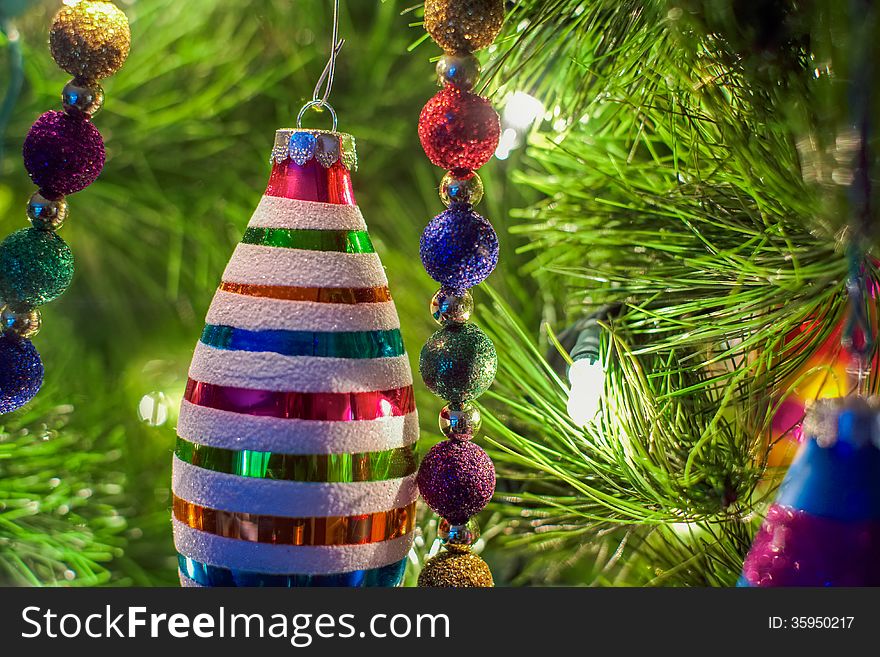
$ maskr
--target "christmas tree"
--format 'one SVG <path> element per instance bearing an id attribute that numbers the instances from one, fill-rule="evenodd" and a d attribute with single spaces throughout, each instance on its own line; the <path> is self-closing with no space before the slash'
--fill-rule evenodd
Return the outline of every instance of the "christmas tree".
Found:
<path id="1" fill-rule="evenodd" d="M 864 61 L 878 61 L 871 4 L 713 1 L 523 0 L 508 3 L 504 30 L 494 46 L 480 53 L 486 94 L 501 111 L 503 135 L 496 159 L 480 172 L 486 189 L 480 212 L 491 219 L 501 239 L 501 266 L 476 292 L 476 321 L 499 347 L 497 381 L 481 399 L 483 439 L 500 477 L 493 503 L 481 516 L 481 550 L 499 585 L 734 585 L 796 441 L 804 400 L 849 391 L 848 370 L 836 346 L 847 329 L 847 246 L 870 231 L 852 227 L 853 154 L 874 135 L 857 131 L 860 107 L 876 110 Z M 78 274 L 65 298 L 47 310 L 37 345 L 47 365 L 46 385 L 33 403 L 3 419 L 0 452 L 0 584 L 174 584 L 178 570 L 169 528 L 171 454 L 191 349 L 229 254 L 243 232 L 266 174 L 267 134 L 292 121 L 325 61 L 330 6 L 317 0 L 290 3 L 142 0 L 129 7 L 133 48 L 124 72 L 109 82 L 101 120 L 109 154 L 105 173 L 81 199 L 64 235 L 78 258 Z M 421 7 L 390 0 L 380 3 L 343 3 L 340 31 L 348 37 L 333 90 L 341 128 L 359 138 L 358 199 L 387 272 L 411 358 L 435 327 L 424 305 L 437 288 L 418 265 L 418 235 L 436 211 L 439 175 L 422 156 L 415 129 L 420 107 L 435 92 L 428 62 L 440 53 L 423 38 Z M 55 92 L 66 80 L 46 54 L 46 29 L 58 3 L 0 1 L 0 71 L 0 93 L 10 93 L 0 110 L 0 215 L 4 235 L 24 224 L 23 204 L 32 190 L 17 153 L 33 117 L 56 103 Z M 417 385 L 423 454 L 437 438 L 438 401 Z M 436 521 L 423 510 L 414 563 L 435 549 Z M 567 372 L 581 349 L 596 363 Z M 874 391 L 878 373 L 871 367 L 865 386 Z M 865 278 L 877 279 L 870 260 Z"/>

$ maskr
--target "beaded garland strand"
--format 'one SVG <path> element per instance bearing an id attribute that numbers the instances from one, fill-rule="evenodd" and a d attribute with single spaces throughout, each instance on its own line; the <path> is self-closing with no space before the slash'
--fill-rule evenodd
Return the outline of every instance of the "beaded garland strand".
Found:
<path id="1" fill-rule="evenodd" d="M 440 198 L 448 208 L 429 223 L 420 240 L 421 259 L 428 274 L 442 286 L 431 301 L 431 313 L 441 328 L 428 339 L 420 354 L 420 371 L 427 388 L 449 402 L 440 413 L 440 428 L 447 439 L 435 445 L 420 463 L 417 479 L 422 498 L 440 517 L 439 536 L 445 550 L 425 564 L 417 582 L 424 587 L 490 587 L 495 584 L 487 564 L 470 549 L 480 533 L 472 517 L 486 507 L 495 490 L 495 471 L 491 458 L 473 440 L 481 425 L 480 412 L 472 402 L 491 385 L 497 369 L 497 356 L 493 343 L 476 325 L 469 322 L 474 302 L 468 289 L 485 280 L 497 265 L 499 246 L 492 224 L 473 210 L 483 197 L 483 185 L 475 170 L 486 164 L 496 149 L 500 135 L 500 118 L 487 99 L 471 92 L 481 70 L 473 51 L 490 46 L 501 29 L 504 16 L 503 0 L 426 0 L 425 5 L 425 29 L 444 52 L 436 67 L 442 89 L 421 110 L 418 131 L 422 147 L 432 163 L 448 170 L 440 185 Z"/>
<path id="2" fill-rule="evenodd" d="M 22 406 L 36 395 L 42 383 L 43 367 L 39 354 L 30 340 L 40 330 L 41 316 L 38 307 L 61 296 L 73 280 L 74 262 L 70 248 L 56 232 L 68 216 L 66 196 L 82 190 L 94 182 L 103 168 L 105 157 L 103 137 L 90 120 L 103 104 L 104 93 L 99 81 L 120 69 L 130 51 L 130 31 L 127 17 L 113 3 L 68 0 L 55 16 L 50 31 L 51 54 L 59 67 L 74 76 L 63 88 L 61 96 L 63 111 L 49 111 L 40 116 L 30 129 L 23 145 L 24 166 L 38 189 L 28 202 L 27 213 L 32 225 L 12 233 L 0 245 L 0 296 L 3 300 L 0 321 L 0 413 L 8 413 Z"/>

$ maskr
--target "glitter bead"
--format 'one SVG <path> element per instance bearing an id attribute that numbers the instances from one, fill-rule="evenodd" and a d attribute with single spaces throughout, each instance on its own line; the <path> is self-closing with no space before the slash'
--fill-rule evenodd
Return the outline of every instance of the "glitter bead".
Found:
<path id="1" fill-rule="evenodd" d="M 481 72 L 481 67 L 478 59 L 469 53 L 444 54 L 437 62 L 436 71 L 441 84 L 450 84 L 460 89 L 469 90 L 473 87 Z"/>
<path id="2" fill-rule="evenodd" d="M 427 561 L 418 578 L 418 587 L 442 587 L 446 588 L 473 587 L 489 588 L 495 586 L 490 570 L 484 561 L 478 556 L 472 553 L 444 552 Z"/>
<path id="3" fill-rule="evenodd" d="M 43 114 L 33 125 L 24 141 L 23 152 L 25 166 L 32 180 L 45 193 L 60 195 L 72 194 L 85 188 L 95 181 L 104 166 L 105 158 L 104 144 L 100 133 L 92 123 L 61 111 L 50 111 Z"/>
<path id="4" fill-rule="evenodd" d="M 56 233 L 32 228 L 25 228 L 10 234 L 0 245 L 0 296 L 13 305 L 34 306 L 44 304 L 60 296 L 68 287 L 72 279 L 74 271 L 73 256 L 69 247 Z"/>
<path id="5" fill-rule="evenodd" d="M 419 366 L 422 377 L 427 387 L 441 398 L 456 402 L 466 401 L 478 397 L 492 384 L 497 368 L 497 354 L 492 342 L 475 324 L 450 324 L 440 329 L 431 336 L 421 350 Z"/>
<path id="6" fill-rule="evenodd" d="M 315 159 L 325 168 L 329 168 L 340 159 L 340 139 L 338 133 L 321 133 L 316 136 L 317 144 L 316 142 Z"/>
<path id="7" fill-rule="evenodd" d="M 298 165 L 302 166 L 314 156 L 317 145 L 317 140 L 315 136 L 308 132 L 296 132 L 290 138 L 288 149 L 290 159 Z"/>
<path id="8" fill-rule="evenodd" d="M 70 114 L 82 118 L 91 118 L 102 108 L 104 101 L 104 92 L 102 87 L 95 82 L 91 83 L 74 78 L 66 84 L 62 91 L 61 99 L 64 110 Z"/>
<path id="9" fill-rule="evenodd" d="M 4 334 L 0 339 L 0 414 L 5 414 L 21 407 L 36 395 L 42 385 L 43 375 L 43 366 L 38 352 L 30 341 L 10 334 Z"/>
<path id="10" fill-rule="evenodd" d="M 501 131 L 499 116 L 487 99 L 468 91 L 462 91 L 452 86 L 446 86 L 427 102 L 420 114 L 418 128 L 419 137 L 424 151 L 432 163 L 445 169 L 478 169 L 491 158 L 498 144 Z"/>
<path id="11" fill-rule="evenodd" d="M 50 31 L 50 47 L 52 55 L 59 67 L 76 77 L 86 80 L 95 80 L 107 77 L 119 70 L 128 56 L 131 38 L 129 25 L 126 15 L 111 2 L 104 2 L 83 0 L 75 2 L 66 2 L 55 16 Z"/>
<path id="12" fill-rule="evenodd" d="M 31 338 L 38 334 L 41 327 L 41 314 L 39 310 L 35 308 L 20 310 L 15 310 L 10 306 L 6 306 L 0 314 L 0 327 L 4 333 L 9 333 L 22 338 Z"/>
<path id="13" fill-rule="evenodd" d="M 487 47 L 493 42 L 500 31 L 504 20 L 504 0 L 425 0 L 425 28 L 435 42 L 447 52 L 472 51 Z"/>
<path id="14" fill-rule="evenodd" d="M 462 553 L 469 552 L 472 545 L 476 543 L 479 538 L 480 534 L 479 526 L 475 518 L 471 518 L 465 524 L 451 524 L 447 519 L 443 518 L 439 523 L 438 532 L 438 538 L 448 551 Z"/>
<path id="15" fill-rule="evenodd" d="M 442 433 L 448 438 L 459 440 L 471 440 L 480 429 L 482 420 L 480 410 L 473 404 L 467 402 L 462 404 L 447 404 L 441 411 L 439 415 L 439 425 Z"/>
<path id="16" fill-rule="evenodd" d="M 469 320 L 474 308 L 473 296 L 467 290 L 461 294 L 457 294 L 446 288 L 440 288 L 431 301 L 431 315 L 440 326 L 449 323 L 464 323 Z"/>
<path id="17" fill-rule="evenodd" d="M 34 228 L 53 231 L 61 228 L 68 215 L 68 204 L 65 197 L 49 198 L 38 191 L 33 194 L 28 204 L 27 214 Z"/>
<path id="18" fill-rule="evenodd" d="M 454 205 L 432 219 L 423 232 L 420 243 L 420 254 L 424 268 L 432 278 L 459 295 L 463 294 L 465 290 L 478 284 L 489 276 L 497 264 L 499 249 L 498 238 L 491 224 L 468 205 Z"/>
<path id="19" fill-rule="evenodd" d="M 446 173 L 441 181 L 439 193 L 442 202 L 448 207 L 454 203 L 462 203 L 476 205 L 482 200 L 484 192 L 483 184 L 479 176 L 473 172 L 467 172 L 467 174 L 461 174 L 451 171 Z"/>
<path id="20" fill-rule="evenodd" d="M 421 462 L 417 476 L 419 490 L 426 503 L 438 514 L 453 524 L 465 524 L 469 518 L 482 510 L 491 499 L 495 486 L 495 470 L 491 459 L 485 451 L 474 442 L 446 440 L 434 445 Z"/>

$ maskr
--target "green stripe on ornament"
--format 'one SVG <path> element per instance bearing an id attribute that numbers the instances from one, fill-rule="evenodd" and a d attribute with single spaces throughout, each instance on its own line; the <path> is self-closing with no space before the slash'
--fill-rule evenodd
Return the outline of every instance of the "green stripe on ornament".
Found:
<path id="1" fill-rule="evenodd" d="M 296 229 L 261 227 L 250 227 L 245 230 L 242 242 L 248 244 L 319 251 L 331 251 L 349 253 L 371 253 L 375 251 L 367 230 L 334 230 Z"/>
<path id="2" fill-rule="evenodd" d="M 246 450 L 233 450 L 194 443 L 178 437 L 174 454 L 181 460 L 192 465 L 217 472 L 245 477 L 305 482 L 344 483 L 379 481 L 400 478 L 413 474 L 416 470 L 415 446 L 411 445 L 383 451 L 339 454 L 291 454 Z"/>

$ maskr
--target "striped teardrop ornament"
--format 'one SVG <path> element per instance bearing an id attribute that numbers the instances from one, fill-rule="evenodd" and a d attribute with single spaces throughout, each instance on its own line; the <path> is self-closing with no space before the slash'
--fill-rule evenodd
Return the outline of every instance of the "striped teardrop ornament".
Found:
<path id="1" fill-rule="evenodd" d="M 414 531 L 417 418 L 410 369 L 385 273 L 354 197 L 350 175 L 357 163 L 351 136 L 311 130 L 278 130 L 268 186 L 226 268 L 194 352 L 181 411 L 173 460 L 173 529 L 182 586 L 396 586 L 401 582 Z M 305 157 L 299 144 L 319 138 L 340 145 L 337 159 Z"/>

